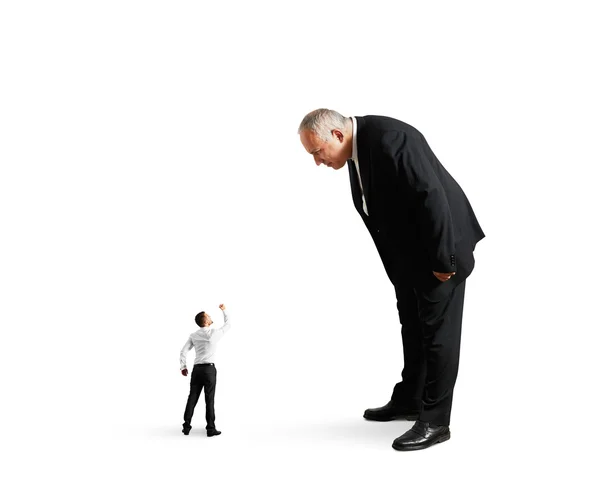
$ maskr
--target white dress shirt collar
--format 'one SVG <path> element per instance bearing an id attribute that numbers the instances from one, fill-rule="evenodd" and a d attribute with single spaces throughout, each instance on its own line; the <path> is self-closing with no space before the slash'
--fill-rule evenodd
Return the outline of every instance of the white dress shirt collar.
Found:
<path id="1" fill-rule="evenodd" d="M 351 117 L 353 130 L 352 139 L 352 152 L 351 159 L 356 163 L 358 162 L 357 151 L 357 124 L 356 119 L 355 117 Z"/>

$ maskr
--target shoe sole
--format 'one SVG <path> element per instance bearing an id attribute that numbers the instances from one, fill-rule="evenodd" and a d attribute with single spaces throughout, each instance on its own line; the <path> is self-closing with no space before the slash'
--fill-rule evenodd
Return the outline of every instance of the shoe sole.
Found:
<path id="1" fill-rule="evenodd" d="M 372 417 L 365 415 L 363 417 L 368 420 L 382 422 L 388 422 L 394 420 L 399 420 L 416 421 L 420 415 L 416 414 L 414 415 L 400 415 L 389 417 L 384 418 Z"/>
<path id="2" fill-rule="evenodd" d="M 393 443 L 392 446 L 394 450 L 401 451 L 410 451 L 426 449 L 437 444 L 444 442 L 450 439 L 450 432 L 444 435 L 438 438 L 433 442 L 426 445 L 421 445 L 402 447 L 396 447 Z"/>

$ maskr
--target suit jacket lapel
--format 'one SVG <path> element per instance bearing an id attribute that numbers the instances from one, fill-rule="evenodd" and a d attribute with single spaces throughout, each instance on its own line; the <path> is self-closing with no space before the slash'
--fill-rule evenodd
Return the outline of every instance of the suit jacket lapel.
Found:
<path id="1" fill-rule="evenodd" d="M 355 117 L 357 122 L 357 132 L 355 133 L 357 136 L 357 150 L 360 173 L 365 200 L 370 213 L 371 211 L 370 193 L 371 187 L 370 189 L 371 171 L 370 150 L 368 146 L 368 135 L 365 126 L 365 119 L 362 117 Z M 360 198 L 361 203 L 362 206 L 362 197 Z M 359 196 L 360 194 L 360 187 L 359 189 Z M 360 209 L 362 212 L 362 207 Z"/>
<path id="2" fill-rule="evenodd" d="M 349 174 L 350 176 L 351 190 L 354 204 L 361 216 L 364 214 L 362 206 L 362 197 L 356 167 L 353 161 L 349 159 L 348 164 Z"/>

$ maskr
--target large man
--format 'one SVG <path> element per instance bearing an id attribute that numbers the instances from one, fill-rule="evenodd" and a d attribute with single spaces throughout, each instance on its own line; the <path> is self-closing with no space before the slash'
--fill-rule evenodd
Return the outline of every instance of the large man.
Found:
<path id="1" fill-rule="evenodd" d="M 307 114 L 299 126 L 300 140 L 317 165 L 323 164 L 337 170 L 348 164 L 354 203 L 373 239 L 389 278 L 394 285 L 402 331 L 404 362 L 401 382 L 395 385 L 391 399 L 384 407 L 365 410 L 364 417 L 369 420 L 386 421 L 396 419 L 417 420 L 412 428 L 394 441 L 393 448 L 399 450 L 423 449 L 450 438 L 449 424 L 454 385 L 457 377 L 465 280 L 474 267 L 473 250 L 484 234 L 462 189 L 436 158 L 422 134 L 410 125 L 388 117 L 372 116 L 346 118 L 333 110 L 319 109 Z"/>
<path id="2" fill-rule="evenodd" d="M 206 430 L 209 437 L 216 436 L 222 433 L 215 428 L 215 421 L 214 402 L 217 372 L 213 361 L 217 343 L 231 327 L 225 307 L 223 303 L 218 307 L 222 310 L 224 317 L 224 324 L 221 328 L 215 329 L 210 328 L 213 322 L 209 314 L 203 311 L 196 315 L 195 320 L 200 329 L 190 335 L 180 353 L 180 368 L 183 376 L 188 376 L 186 357 L 190 349 L 195 348 L 195 355 L 194 366 L 190 383 L 190 390 L 184 414 L 183 433 L 187 436 L 191 429 L 191 422 L 196 404 L 204 387 L 206 410 Z"/>

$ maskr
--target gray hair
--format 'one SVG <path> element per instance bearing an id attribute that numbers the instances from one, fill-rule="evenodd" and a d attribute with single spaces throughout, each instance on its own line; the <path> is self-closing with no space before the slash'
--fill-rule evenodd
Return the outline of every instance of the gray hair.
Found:
<path id="1" fill-rule="evenodd" d="M 298 129 L 298 133 L 307 130 L 313 131 L 321 139 L 325 141 L 329 140 L 331 136 L 331 132 L 335 129 L 344 130 L 349 119 L 337 112 L 333 110 L 322 108 L 313 111 L 307 114 L 302 121 Z"/>

